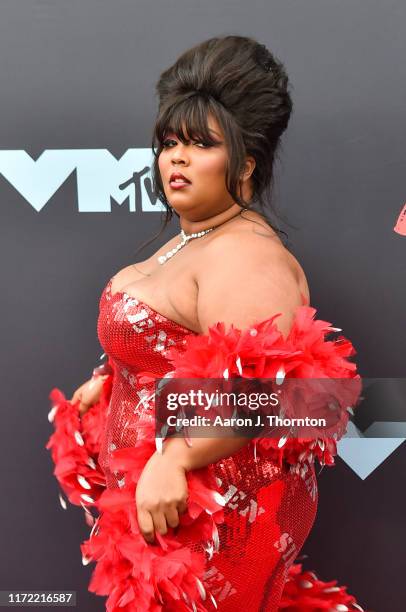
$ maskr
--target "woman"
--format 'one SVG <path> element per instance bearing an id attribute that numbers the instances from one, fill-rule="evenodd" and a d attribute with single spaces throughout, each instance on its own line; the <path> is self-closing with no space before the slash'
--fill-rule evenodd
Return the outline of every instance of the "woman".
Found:
<path id="1" fill-rule="evenodd" d="M 106 285 L 100 301 L 98 333 L 109 362 L 74 393 L 69 405 L 78 405 L 83 424 L 101 401 L 103 390 L 106 413 L 96 458 L 104 473 L 95 479 L 81 471 L 78 483 L 93 492 L 80 495 L 82 506 L 95 505 L 99 494 L 101 516 L 90 539 L 81 547 L 86 561 L 98 560 L 90 588 L 96 593 L 109 595 L 107 610 L 236 610 L 243 606 L 252 611 L 278 611 L 289 574 L 316 517 L 317 487 L 312 458 L 318 452 L 323 463 L 332 463 L 332 442 L 296 448 L 293 440 L 262 445 L 258 454 L 248 437 L 195 437 L 189 443 L 181 437 L 170 437 L 151 446 L 155 379 L 169 375 L 175 377 L 222 377 L 225 362 L 227 375 L 245 375 L 252 363 L 263 363 L 265 341 L 279 348 L 279 359 L 268 359 L 270 369 L 260 372 L 275 375 L 297 350 L 292 344 L 292 329 L 300 330 L 298 311 L 311 301 L 304 269 L 285 246 L 266 214 L 266 197 L 271 195 L 274 162 L 281 135 L 287 127 L 292 108 L 285 69 L 264 46 L 247 37 L 227 36 L 209 39 L 184 53 L 160 78 L 158 84 L 159 110 L 154 132 L 154 186 L 167 211 L 166 223 L 176 214 L 181 231 L 148 259 L 120 270 Z M 338 587 L 320 596 L 325 610 L 327 599 L 338 610 L 355 609 L 355 600 Z M 356 377 L 355 366 L 345 359 L 354 353 L 351 342 L 341 339 L 341 376 Z M 239 329 L 237 369 L 229 373 L 230 340 L 225 329 Z M 314 609 L 296 602 L 293 591 L 286 595 L 285 609 Z M 314 574 L 306 581 L 314 591 L 322 589 Z M 291 374 L 301 376 L 301 364 L 290 362 Z M 107 489 L 101 496 L 97 488 L 104 474 Z M 68 486 L 62 486 L 72 502 L 79 503 Z M 224 346 L 216 338 L 228 339 L 228 355 L 223 354 Z M 211 499 L 209 493 L 216 486 L 221 496 Z"/>

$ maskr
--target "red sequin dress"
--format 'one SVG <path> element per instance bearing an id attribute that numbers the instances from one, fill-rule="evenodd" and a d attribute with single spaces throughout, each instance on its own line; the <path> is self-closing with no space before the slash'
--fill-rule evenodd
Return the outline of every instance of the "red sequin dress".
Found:
<path id="1" fill-rule="evenodd" d="M 55 476 L 60 486 L 60 503 L 66 509 L 65 495 L 70 502 L 84 509 L 86 522 L 91 528 L 89 538 L 81 544 L 82 564 L 96 563 L 89 585 L 89 591 L 106 597 L 106 612 L 230 612 L 242 609 L 252 612 L 309 612 L 362 610 L 354 597 L 335 581 L 325 582 L 295 561 L 314 522 L 318 498 L 314 459 L 322 465 L 333 466 L 337 438 L 297 438 L 289 436 L 252 439 L 235 454 L 201 469 L 187 472 L 188 500 L 186 512 L 180 515 L 178 529 L 169 528 L 164 537 L 156 533 L 157 545 L 147 544 L 139 530 L 136 513 L 135 494 L 137 483 L 148 460 L 157 450 L 155 426 L 155 379 L 164 377 L 209 379 L 226 377 L 259 378 L 335 378 L 341 381 L 335 396 L 339 419 L 345 430 L 349 406 L 355 407 L 361 390 L 356 364 L 348 359 L 356 352 L 351 342 L 343 336 L 330 340 L 328 335 L 341 330 L 314 316 L 317 310 L 306 304 L 298 307 L 288 337 L 284 338 L 273 321 L 280 313 L 241 330 L 232 326 L 228 330 L 220 320 L 205 334 L 198 334 L 160 314 L 148 305 L 122 291 L 111 293 L 112 278 L 103 290 L 99 303 L 98 336 L 108 358 L 102 369 L 109 374 L 104 381 L 99 401 L 79 418 L 78 403 L 71 403 L 59 388 L 52 389 L 49 395 L 53 405 L 47 417 L 55 428 L 45 447 L 51 450 Z M 342 378 L 357 385 L 351 389 L 342 386 Z"/>
<path id="2" fill-rule="evenodd" d="M 246 445 L 235 454 L 214 464 L 213 469 L 226 503 L 224 507 L 225 519 L 219 526 L 219 550 L 211 559 L 207 552 L 204 583 L 214 597 L 221 612 L 234 612 L 242 608 L 251 611 L 272 612 L 277 611 L 289 567 L 297 556 L 314 522 L 317 505 L 317 484 L 313 466 L 305 473 L 292 473 L 284 462 L 281 466 L 265 457 L 260 457 L 255 461 L 251 445 Z M 112 278 L 102 292 L 98 325 L 98 337 L 114 368 L 114 379 L 104 434 L 102 438 L 99 461 L 106 475 L 107 487 L 113 489 L 122 487 L 123 474 L 110 468 L 109 459 L 112 452 L 120 448 L 133 446 L 137 438 L 137 422 L 154 418 L 150 397 L 153 392 L 154 384 L 138 384 L 136 374 L 141 371 L 149 371 L 162 376 L 172 368 L 165 356 L 166 349 L 184 344 L 186 335 L 196 333 L 160 314 L 143 302 L 121 291 L 111 294 Z M 186 541 L 193 550 L 202 549 L 202 542 Z"/>

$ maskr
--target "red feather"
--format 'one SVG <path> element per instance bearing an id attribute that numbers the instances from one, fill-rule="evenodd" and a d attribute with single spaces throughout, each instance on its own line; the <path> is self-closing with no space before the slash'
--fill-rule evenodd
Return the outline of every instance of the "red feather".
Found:
<path id="1" fill-rule="evenodd" d="M 124 473 L 123 486 L 120 490 L 106 490 L 103 473 L 97 461 L 113 379 L 111 374 L 104 382 L 101 400 L 80 421 L 76 405 L 72 406 L 60 390 L 54 388 L 49 396 L 57 409 L 53 420 L 55 431 L 45 447 L 51 450 L 57 479 L 72 504 L 95 505 L 99 514 L 90 536 L 81 546 L 84 561 L 96 563 L 89 586 L 89 591 L 107 596 L 106 607 L 107 612 L 167 612 L 189 610 L 193 601 L 198 612 L 214 609 L 211 604 L 201 599 L 196 579 L 202 580 L 206 562 L 202 553 L 193 552 L 181 542 L 191 538 L 196 541 L 210 541 L 215 527 L 223 521 L 223 511 L 213 495 L 219 490 L 210 467 L 187 473 L 188 489 L 188 511 L 182 515 L 176 533 L 171 527 L 165 536 L 159 536 L 157 545 L 148 545 L 139 531 L 136 517 L 135 494 L 137 482 L 145 464 L 155 450 L 155 430 L 153 422 L 147 422 L 140 431 L 134 447 L 118 449 L 112 454 L 111 467 Z M 342 336 L 330 341 L 325 337 L 333 331 L 329 322 L 314 319 L 316 309 L 302 305 L 297 311 L 290 333 L 285 340 L 274 322 L 280 313 L 241 331 L 232 325 L 228 331 L 222 321 L 210 327 L 207 334 L 186 336 L 183 348 L 170 348 L 165 354 L 173 369 L 166 374 L 175 378 L 222 378 L 226 369 L 229 377 L 274 378 L 282 372 L 288 377 L 305 378 L 359 378 L 355 364 L 347 359 L 356 353 L 352 343 Z M 338 604 L 351 605 L 356 600 L 345 593 L 345 587 L 330 591 L 326 590 L 337 583 L 323 583 L 312 574 L 302 571 L 301 565 L 291 565 L 280 608 L 286 612 L 325 610 Z M 332 466 L 336 452 L 335 440 L 328 439 L 323 446 L 313 439 L 289 439 L 278 449 L 278 439 L 259 438 L 250 441 L 254 450 L 270 455 L 278 463 L 286 461 L 295 469 L 301 469 L 316 457 L 324 464 Z M 159 376 L 151 372 L 142 372 L 138 374 L 139 382 L 148 382 Z M 83 476 L 90 485 L 90 489 L 84 489 L 77 475 Z M 82 493 L 88 494 L 95 502 L 83 502 Z"/>

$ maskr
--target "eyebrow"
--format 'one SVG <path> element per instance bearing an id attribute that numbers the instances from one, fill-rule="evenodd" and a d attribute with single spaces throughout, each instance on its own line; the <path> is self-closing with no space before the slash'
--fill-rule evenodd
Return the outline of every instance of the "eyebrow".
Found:
<path id="1" fill-rule="evenodd" d="M 220 138 L 221 138 L 221 135 L 217 132 L 214 130 L 210 128 L 208 128 L 209 132 L 211 132 Z M 171 127 L 169 127 L 166 132 L 168 134 L 175 133 L 175 130 Z"/>

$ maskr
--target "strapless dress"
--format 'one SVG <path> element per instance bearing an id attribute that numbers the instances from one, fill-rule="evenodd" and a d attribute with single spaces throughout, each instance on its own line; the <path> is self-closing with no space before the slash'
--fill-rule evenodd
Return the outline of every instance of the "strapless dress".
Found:
<path id="1" fill-rule="evenodd" d="M 247 445 L 231 456 L 212 464 L 224 501 L 225 520 L 219 527 L 219 551 L 210 559 L 207 554 L 204 582 L 214 596 L 220 612 L 232 612 L 244 608 L 252 612 L 277 612 L 289 568 L 298 555 L 314 522 L 318 500 L 316 476 L 313 465 L 305 474 L 292 472 L 287 464 L 280 465 L 264 457 L 254 460 L 252 449 Z M 98 460 L 105 474 L 108 489 L 116 489 L 123 485 L 123 473 L 111 469 L 109 462 L 111 454 L 116 449 L 133 446 L 137 438 L 137 423 L 155 418 L 151 399 L 154 389 L 153 383 L 139 384 L 136 373 L 147 371 L 162 376 L 172 368 L 165 355 L 168 348 L 184 344 L 186 336 L 197 333 L 163 315 L 144 302 L 122 291 L 111 293 L 112 278 L 101 294 L 97 327 L 98 338 L 114 369 L 113 386 Z M 202 550 L 202 543 L 191 540 L 186 544 L 193 550 Z"/>

